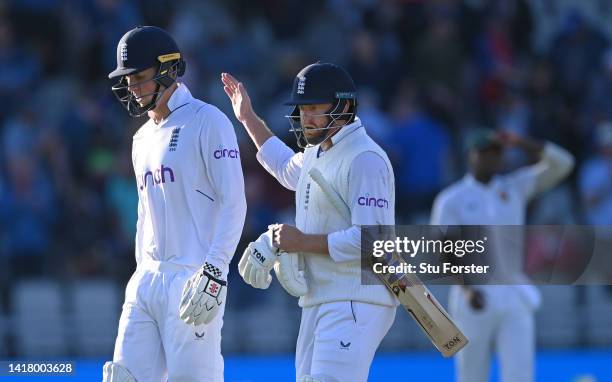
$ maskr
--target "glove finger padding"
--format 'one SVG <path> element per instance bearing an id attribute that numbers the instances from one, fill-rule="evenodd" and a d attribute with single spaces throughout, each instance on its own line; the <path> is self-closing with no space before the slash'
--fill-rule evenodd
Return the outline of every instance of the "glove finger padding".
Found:
<path id="1" fill-rule="evenodd" d="M 193 281 L 191 277 L 185 284 L 182 291 L 182 297 L 180 305 L 181 307 L 187 304 L 192 297 L 194 292 L 196 292 L 192 289 L 192 285 Z"/>
<path id="2" fill-rule="evenodd" d="M 300 270 L 300 253 L 290 253 L 282 252 L 279 256 L 278 262 L 275 264 L 274 269 L 278 280 L 282 287 L 291 295 L 295 297 L 300 297 L 305 295 L 308 291 L 307 282 L 303 271 Z"/>
<path id="3" fill-rule="evenodd" d="M 256 280 L 254 285 L 253 286 L 260 289 L 267 289 L 272 281 L 272 277 L 268 271 L 259 270 L 256 274 Z"/>
<path id="4" fill-rule="evenodd" d="M 181 319 L 188 323 L 193 323 L 193 315 L 198 305 L 198 301 L 194 299 L 197 294 L 197 290 L 196 286 L 198 281 L 200 271 L 197 274 L 193 276 L 186 282 L 182 292 L 182 296 L 180 308 L 179 313 Z"/>
<path id="5" fill-rule="evenodd" d="M 210 323 L 216 316 L 220 307 L 225 300 L 227 291 L 226 292 L 227 285 L 226 281 L 217 278 L 206 271 L 206 265 L 187 281 L 183 289 L 179 314 L 181 319 L 189 324 L 198 325 Z"/>
<path id="6" fill-rule="evenodd" d="M 245 250 L 241 259 L 238 265 L 239 273 L 246 283 L 256 288 L 263 289 L 267 289 L 271 282 L 272 278 L 269 273 L 276 262 L 278 257 L 277 250 L 272 244 L 272 228 L 260 235 L 256 241 L 250 243 Z"/>
<path id="7" fill-rule="evenodd" d="M 243 253 L 238 265 L 238 268 L 240 276 L 244 279 L 246 266 L 248 263 L 248 259 L 250 255 L 250 253 L 247 246 L 247 248 Z"/>
<path id="8" fill-rule="evenodd" d="M 251 286 L 256 287 L 256 281 L 258 268 L 250 262 L 249 262 L 247 266 L 247 269 L 245 281 L 251 285 Z"/>
<path id="9" fill-rule="evenodd" d="M 252 285 L 251 270 L 252 272 L 253 265 L 248 261 L 247 261 L 244 266 L 243 270 L 241 273 L 241 275 L 243 279 L 247 284 Z"/>

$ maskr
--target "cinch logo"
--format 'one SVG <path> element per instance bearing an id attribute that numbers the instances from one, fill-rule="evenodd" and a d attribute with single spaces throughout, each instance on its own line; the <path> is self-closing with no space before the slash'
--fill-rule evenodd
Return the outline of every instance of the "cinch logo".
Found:
<path id="1" fill-rule="evenodd" d="M 120 50 L 121 60 L 125 62 L 126 61 L 128 60 L 127 49 L 127 44 L 125 43 L 124 42 L 121 46 Z"/>
<path id="2" fill-rule="evenodd" d="M 366 194 L 366 196 L 362 196 L 358 198 L 358 204 L 361 206 L 370 206 L 382 208 L 388 208 L 389 203 L 386 199 L 382 198 L 369 197 L 369 194 Z"/>
<path id="3" fill-rule="evenodd" d="M 215 159 L 225 158 L 226 157 L 233 158 L 238 158 L 239 154 L 239 150 L 235 149 L 217 149 L 219 150 L 215 150 L 213 154 Z"/>
<path id="4" fill-rule="evenodd" d="M 174 182 L 175 180 L 173 170 L 169 167 L 167 167 L 162 164 L 160 168 L 153 171 L 147 171 L 138 177 L 140 191 L 146 188 L 148 183 L 155 185 L 167 182 L 165 181 Z"/>

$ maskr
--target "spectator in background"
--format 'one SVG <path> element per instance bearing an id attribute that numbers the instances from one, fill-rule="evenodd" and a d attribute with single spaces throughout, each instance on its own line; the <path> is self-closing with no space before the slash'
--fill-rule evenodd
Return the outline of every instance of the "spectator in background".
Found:
<path id="1" fill-rule="evenodd" d="M 339 18 L 326 6 L 321 6 L 314 10 L 310 14 L 308 23 L 305 23 L 299 40 L 300 47 L 309 52 L 318 59 L 324 58 L 326 60 L 333 62 L 345 62 L 349 59 L 351 42 L 350 41 L 352 31 L 345 24 L 340 22 Z M 324 44 L 320 43 L 325 40 Z"/>
<path id="2" fill-rule="evenodd" d="M 585 217 L 585 224 L 599 226 L 594 228 L 598 236 L 599 250 L 594 250 L 589 265 L 590 269 L 598 270 L 602 284 L 608 284 L 612 277 L 612 271 L 609 251 L 612 246 L 612 122 L 605 120 L 596 126 L 594 137 L 594 154 L 581 166 L 578 176 L 580 198 Z"/>
<path id="3" fill-rule="evenodd" d="M 554 77 L 554 63 L 548 59 L 543 57 L 538 57 L 534 61 L 529 72 L 526 83 L 527 89 L 528 102 L 531 107 L 529 125 L 529 130 L 532 136 L 540 139 L 547 138 L 555 142 L 559 142 L 565 147 L 573 147 L 572 142 L 568 138 L 570 135 L 572 115 L 568 109 L 565 99 L 560 93 Z"/>
<path id="4" fill-rule="evenodd" d="M 445 115 L 453 115 L 456 111 L 464 67 L 464 51 L 460 33 L 455 19 L 458 15 L 454 8 L 442 7 L 438 6 L 430 8 L 428 26 L 424 33 L 415 46 L 414 56 L 411 63 L 413 67 L 414 77 L 421 91 L 425 92 Z"/>
<path id="5" fill-rule="evenodd" d="M 65 57 L 57 54 L 61 44 L 63 28 L 59 10 L 61 7 L 63 0 L 47 0 L 43 1 L 35 0 L 21 0 L 19 1 L 9 1 L 10 5 L 9 13 L 16 35 L 20 37 L 17 42 L 20 48 L 24 46 L 28 49 L 36 51 L 36 55 L 41 67 L 41 72 L 48 76 L 53 74 L 57 71 Z"/>
<path id="6" fill-rule="evenodd" d="M 116 43 L 122 35 L 122 31 L 129 29 L 142 21 L 140 13 L 135 0 L 95 0 L 88 2 L 84 2 L 85 6 L 90 6 L 87 12 L 91 25 L 95 26 L 95 35 L 96 41 L 100 49 L 96 56 L 102 59 L 103 65 L 103 70 L 114 67 L 115 61 L 114 49 Z"/>
<path id="7" fill-rule="evenodd" d="M 376 34 L 366 30 L 359 30 L 352 39 L 352 51 L 351 58 L 347 69 L 350 73 L 354 73 L 355 82 L 360 84 L 360 88 L 370 88 L 377 94 L 383 97 L 387 97 L 391 92 L 392 79 L 397 72 L 392 63 L 396 61 L 389 57 L 385 57 L 380 47 L 381 42 Z M 385 67 L 385 71 L 380 69 Z"/>
<path id="8" fill-rule="evenodd" d="M 596 151 L 581 167 L 578 175 L 579 183 L 580 195 L 585 215 L 586 223 L 593 225 L 612 225 L 612 122 L 605 120 L 597 126 L 595 134 L 595 145 Z"/>
<path id="9" fill-rule="evenodd" d="M 516 135 L 523 136 L 527 136 L 529 127 L 530 107 L 524 96 L 521 88 L 506 87 L 504 93 L 496 110 L 496 117 L 495 115 L 496 124 L 501 130 L 510 132 Z M 506 168 L 513 169 L 523 166 L 536 159 L 526 157 L 524 151 L 516 148 L 510 148 L 504 152 Z"/>
<path id="10" fill-rule="evenodd" d="M 552 44 L 550 51 L 550 57 L 555 66 L 555 76 L 564 97 L 573 104 L 578 104 L 583 96 L 586 85 L 598 66 L 593 64 L 601 62 L 601 56 L 608 43 L 605 37 L 585 19 L 586 18 L 576 9 L 569 12 L 566 17 L 561 29 Z"/>
<path id="11" fill-rule="evenodd" d="M 112 160 L 109 164 L 108 172 L 106 175 L 106 183 L 104 189 L 104 203 L 110 214 L 109 223 L 112 233 L 110 243 L 112 247 L 111 252 L 117 259 L 113 261 L 120 261 L 121 258 L 130 257 L 133 251 L 133 240 L 136 234 L 136 230 L 138 197 L 133 168 L 130 166 L 131 162 L 130 148 L 125 146 L 118 150 L 110 153 Z M 125 269 L 111 269 L 120 280 L 127 280 L 133 268 Z"/>
<path id="12" fill-rule="evenodd" d="M 386 145 L 389 149 L 391 159 L 396 167 L 395 171 L 397 178 L 396 184 L 398 189 L 396 201 L 401 216 L 407 216 L 426 211 L 436 194 L 446 183 L 448 179 L 448 159 L 450 155 L 450 138 L 444 126 L 430 115 L 427 110 L 420 105 L 415 88 L 405 79 L 399 87 L 392 109 L 393 113 L 392 130 Z"/>
<path id="13" fill-rule="evenodd" d="M 37 157 L 40 143 L 40 133 L 38 116 L 35 110 L 28 104 L 23 104 L 20 108 L 16 109 L 7 119 L 2 131 L 0 145 L 2 152 L 1 156 L 3 160 L 10 160 L 26 153 Z"/>
<path id="14" fill-rule="evenodd" d="M 365 88 L 360 91 L 360 101 L 359 105 L 360 111 L 360 118 L 368 127 L 368 132 L 374 141 L 379 142 L 390 142 L 392 139 L 391 135 L 392 131 L 391 119 L 389 118 L 388 114 L 383 111 L 380 106 L 380 100 L 377 92 Z"/>
<path id="15" fill-rule="evenodd" d="M 8 19 L 8 15 L 0 14 L 0 96 L 3 101 L 0 106 L 0 116 L 5 117 L 13 108 L 26 101 L 27 96 L 38 79 L 40 79 L 41 71 L 41 65 L 40 58 L 33 52 L 24 49 L 24 46 L 16 43 L 13 25 Z"/>
<path id="16" fill-rule="evenodd" d="M 531 53 L 532 40 L 532 35 L 534 28 L 534 22 L 532 12 L 528 0 L 507 0 L 500 2 L 491 2 L 491 7 L 497 7 L 499 12 L 507 18 L 508 20 L 513 45 L 519 54 L 528 55 Z"/>
<path id="17" fill-rule="evenodd" d="M 588 92 L 582 104 L 581 117 L 582 124 L 585 128 L 584 137 L 592 136 L 593 128 L 603 121 L 612 121 L 612 47 L 609 47 L 602 56 L 601 63 L 601 70 L 595 74 L 590 82 Z"/>
<path id="18" fill-rule="evenodd" d="M 505 93 L 505 87 L 518 81 L 518 74 L 516 70 L 516 59 L 517 53 L 513 44 L 509 21 L 499 12 L 493 8 L 488 12 L 482 32 L 476 39 L 474 53 L 478 70 L 479 80 L 478 90 L 479 100 L 482 105 L 482 119 L 492 121 L 495 109 L 501 101 Z"/>
<path id="19" fill-rule="evenodd" d="M 19 155 L 11 156 L 8 162 L 8 185 L 0 203 L 3 207 L 0 212 L 0 218 L 8 234 L 7 245 L 7 251 L 11 268 L 10 276 L 14 279 L 29 276 L 41 276 L 45 269 L 45 254 L 51 250 L 54 223 L 57 212 L 55 206 L 55 193 L 49 178 L 42 170 L 34 155 L 24 152 Z"/>

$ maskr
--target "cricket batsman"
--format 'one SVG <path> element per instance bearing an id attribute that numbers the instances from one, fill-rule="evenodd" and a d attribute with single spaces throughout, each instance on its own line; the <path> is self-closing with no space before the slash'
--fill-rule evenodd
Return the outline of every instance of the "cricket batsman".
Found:
<path id="1" fill-rule="evenodd" d="M 524 225 L 527 205 L 532 198 L 556 185 L 569 175 L 574 165 L 573 156 L 562 148 L 550 142 L 543 143 L 508 132 L 496 132 L 486 129 L 477 129 L 468 136 L 468 153 L 469 173 L 462 179 L 441 192 L 435 199 L 430 224 L 442 225 Z M 494 236 L 489 242 L 493 249 L 492 256 L 498 256 L 494 262 L 504 268 L 496 270 L 503 273 L 504 280 L 515 280 L 517 285 L 451 286 L 449 308 L 451 314 L 470 341 L 456 356 L 457 382 L 488 382 L 492 353 L 497 351 L 501 366 L 501 381 L 506 382 L 533 382 L 535 346 L 534 312 L 539 307 L 541 298 L 538 291 L 523 272 L 523 256 L 512 256 L 523 251 L 523 236 L 511 238 L 514 250 L 508 252 L 509 244 L 503 236 L 503 227 L 489 227 Z M 499 175 L 505 148 L 517 148 L 532 156 L 539 156 L 539 162 L 504 175 Z"/>
<path id="2" fill-rule="evenodd" d="M 302 313 L 296 348 L 296 382 L 365 382 L 377 347 L 393 323 L 398 301 L 383 285 L 368 286 L 360 284 L 360 225 L 394 224 L 394 177 L 392 167 L 386 154 L 369 136 L 356 114 L 357 106 L 356 88 L 349 74 L 338 65 L 318 62 L 303 68 L 297 75 L 287 104 L 295 107 L 288 117 L 300 146 L 305 151 L 296 153 L 275 136 L 253 110 L 246 87 L 229 74 L 223 73 L 221 78 L 237 119 L 242 123 L 258 149 L 257 159 L 283 186 L 295 192 L 296 211 L 295 226 L 286 224 L 274 225 L 245 251 L 239 265 L 239 271 L 247 283 L 259 288 L 267 288 L 271 280 L 270 271 L 275 262 L 276 250 L 298 254 L 303 261 L 307 289 L 299 300 Z M 317 169 L 350 208 L 351 222 L 344 219 L 309 175 L 310 169 Z M 287 275 L 276 273 L 282 286 L 287 287 Z"/>
<path id="3" fill-rule="evenodd" d="M 137 182 L 139 200 L 135 251 L 137 268 L 127 285 L 112 362 L 106 362 L 103 371 L 103 382 L 223 381 L 223 360 L 220 348 L 228 267 L 239 240 L 245 219 L 246 207 L 243 177 L 235 132 L 229 119 L 215 107 L 193 97 L 185 84 L 176 81 L 184 73 L 186 65 L 177 44 L 167 32 L 154 26 L 141 26 L 128 31 L 117 45 L 117 67 L 108 77 L 119 81 L 111 89 L 132 117 L 149 117 L 133 137 L 132 159 Z M 179 318 L 182 289 L 196 286 L 188 306 L 181 313 L 189 312 L 191 326 Z"/>

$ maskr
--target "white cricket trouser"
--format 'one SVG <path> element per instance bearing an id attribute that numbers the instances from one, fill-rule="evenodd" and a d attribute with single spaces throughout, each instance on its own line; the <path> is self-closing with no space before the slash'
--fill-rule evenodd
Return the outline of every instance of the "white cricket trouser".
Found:
<path id="1" fill-rule="evenodd" d="M 377 348 L 384 337 L 394 322 L 396 308 L 354 301 L 337 301 L 303 308 L 296 348 L 296 378 L 297 382 L 304 375 L 322 375 L 332 377 L 341 382 L 363 382 L 367 381 L 370 366 Z"/>
<path id="2" fill-rule="evenodd" d="M 221 345 L 221 331 L 223 320 L 224 304 L 220 308 L 219 313 L 210 324 L 195 326 L 184 323 L 179 317 L 179 305 L 184 284 L 198 268 L 190 268 L 169 263 L 148 261 L 144 264 L 140 264 L 128 283 L 115 346 L 113 361 L 126 367 L 138 382 L 189 382 L 216 382 L 223 381 L 223 360 L 220 349 Z"/>
<path id="3" fill-rule="evenodd" d="M 468 345 L 458 353 L 455 358 L 457 382 L 489 382 L 490 367 L 492 354 L 496 350 L 500 361 L 502 382 L 533 382 L 534 370 L 535 335 L 534 324 L 534 308 L 520 292 L 517 286 L 491 285 L 476 287 L 483 293 L 485 300 L 485 307 L 479 311 L 475 311 L 470 305 L 465 293 L 459 285 L 451 287 L 449 302 L 450 315 L 455 318 L 458 325 L 469 339 Z"/>

